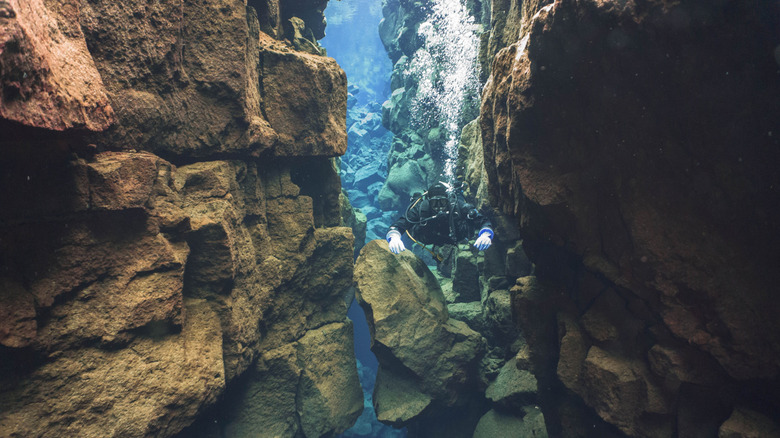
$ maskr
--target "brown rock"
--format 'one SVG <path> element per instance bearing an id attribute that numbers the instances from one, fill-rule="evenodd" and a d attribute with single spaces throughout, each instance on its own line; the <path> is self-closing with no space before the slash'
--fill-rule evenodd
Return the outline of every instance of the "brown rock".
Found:
<path id="1" fill-rule="evenodd" d="M 257 51 L 258 26 L 248 26 L 247 9 L 244 2 L 231 0 L 203 0 L 184 4 L 162 3 L 148 4 L 133 2 L 122 4 L 107 2 L 85 3 L 82 10 L 82 26 L 118 117 L 117 127 L 107 136 L 100 137 L 100 141 L 118 147 L 146 150 L 170 157 L 186 154 L 191 158 L 221 152 L 258 152 L 268 145 L 258 139 L 251 145 L 247 125 L 259 116 L 256 69 Z"/>
<path id="2" fill-rule="evenodd" d="M 744 3 L 729 12 L 714 4 L 706 5 L 706 19 L 681 3 L 669 8 L 663 1 L 648 1 L 626 4 L 615 1 L 553 4 L 524 17 L 529 24 L 520 39 L 498 53 L 484 99 L 481 118 L 491 190 L 504 212 L 523 217 L 529 247 L 556 242 L 585 260 L 585 265 L 650 301 L 663 299 L 663 319 L 675 335 L 716 357 L 732 376 L 741 379 L 775 376 L 780 368 L 780 341 L 776 324 L 777 302 L 763 293 L 778 282 L 764 273 L 776 271 L 765 262 L 778 259 L 774 225 L 747 212 L 775 211 L 778 207 L 774 180 L 767 164 L 780 162 L 769 127 L 777 117 L 778 90 L 770 80 L 740 81 L 740 75 L 772 76 L 778 67 L 767 53 L 768 39 L 734 41 L 725 37 L 724 26 L 744 36 L 742 29 L 762 28 L 759 8 Z M 728 124 L 720 119 L 740 102 L 751 102 L 750 109 Z M 699 81 L 701 70 L 722 72 L 710 81 Z M 763 146 L 744 152 L 732 146 L 746 142 Z M 691 138 L 683 133 L 702 133 Z"/>
<path id="3" fill-rule="evenodd" d="M 578 394 L 606 421 L 615 425 L 622 431 L 630 436 L 639 435 L 648 435 L 652 436 L 666 432 L 670 433 L 672 425 L 670 417 L 653 417 L 649 419 L 642 418 L 646 414 L 670 414 L 671 404 L 661 389 L 653 383 L 643 363 L 636 361 L 632 362 L 592 345 L 588 352 L 583 371 L 583 387 Z"/>
<path id="4" fill-rule="evenodd" d="M 494 25 L 491 45 L 496 54 L 492 75 L 485 88 L 480 119 L 491 198 L 521 226 L 523 241 L 541 282 L 562 291 L 560 305 L 569 317 L 558 360 L 561 381 L 572 388 L 577 380 L 590 389 L 577 392 L 605 419 L 626 433 L 647 436 L 669 436 L 669 416 L 703 412 L 687 404 L 724 390 L 723 369 L 742 393 L 754 393 L 746 381 L 772 382 L 780 373 L 780 308 L 769 292 L 778 285 L 778 225 L 772 213 L 780 210 L 776 169 L 780 160 L 775 124 L 780 117 L 780 91 L 775 80 L 778 65 L 771 55 L 778 42 L 770 30 L 779 26 L 776 8 L 759 1 L 716 3 L 643 1 L 523 2 L 508 0 L 493 3 Z M 569 328 L 576 326 L 597 346 L 589 350 L 585 374 L 576 375 L 582 345 Z M 646 397 L 647 405 L 610 403 L 603 387 L 625 391 L 625 400 Z M 545 310 L 540 302 L 522 301 L 520 321 Z M 682 397 L 687 382 L 706 386 L 701 397 Z M 546 348 L 529 328 L 532 356 Z M 678 434 L 702 424 L 697 418 L 681 424 Z M 651 397 L 652 389 L 663 378 L 665 390 Z M 596 351 L 607 351 L 608 361 L 592 360 Z M 615 385 L 605 385 L 592 380 L 608 377 Z M 543 318 L 537 332 L 551 323 Z M 619 301 L 608 297 L 618 292 Z"/>
<path id="5" fill-rule="evenodd" d="M 363 410 L 363 393 L 358 378 L 354 352 L 352 323 L 333 323 L 314 330 L 309 330 L 300 341 L 301 361 L 305 364 L 301 377 L 298 396 L 294 399 L 299 403 L 302 430 L 307 437 L 318 437 L 333 433 L 340 434 L 353 425 Z"/>
<path id="6" fill-rule="evenodd" d="M 347 145 L 346 124 L 346 76 L 333 59 L 320 56 L 295 52 L 281 48 L 276 44 L 267 44 L 265 39 L 261 39 L 261 78 L 263 93 L 262 105 L 270 126 L 279 136 L 274 148 L 274 154 L 278 156 L 335 156 L 345 154 Z"/>
<path id="7" fill-rule="evenodd" d="M 288 344 L 282 347 L 265 352 L 257 362 L 256 369 L 248 371 L 249 388 L 244 387 L 239 389 L 240 393 L 232 399 L 238 401 L 234 407 L 230 400 L 226 403 L 231 407 L 225 428 L 226 433 L 232 436 L 268 434 L 272 436 L 293 436 L 299 427 L 296 416 L 296 406 L 295 399 L 301 367 L 297 359 L 296 345 Z M 253 396 L 260 393 L 260 397 Z M 258 377 L 252 378 L 255 373 Z"/>
<path id="8" fill-rule="evenodd" d="M 179 4 L 131 4 L 89 3 L 83 10 L 83 27 L 113 104 L 120 115 L 115 131 L 99 138 L 101 142 L 150 151 L 168 157 L 206 157 L 222 153 L 257 156 L 270 149 L 278 156 L 341 156 L 346 150 L 346 76 L 333 59 L 295 51 L 290 44 L 274 39 L 262 31 L 277 33 L 284 18 L 278 16 L 279 6 L 276 2 L 261 3 L 260 18 L 254 8 L 235 0 L 209 0 Z"/>
<path id="9" fill-rule="evenodd" d="M 376 354 L 382 369 L 388 368 L 395 377 L 405 379 L 437 403 L 446 406 L 452 406 L 458 399 L 458 391 L 464 390 L 472 377 L 471 373 L 482 347 L 481 337 L 462 322 L 449 319 L 445 301 L 438 282 L 422 261 L 408 250 L 397 255 L 391 254 L 385 240 L 374 240 L 365 245 L 355 265 L 356 298 L 366 313 L 372 338 L 372 350 Z M 378 416 L 381 409 L 394 410 L 388 400 L 374 398 Z"/>
<path id="10" fill-rule="evenodd" d="M 36 314 L 34 297 L 19 284 L 3 277 L 0 281 L 0 345 L 16 348 L 27 346 L 34 340 L 37 330 Z"/>
<path id="11" fill-rule="evenodd" d="M 612 288 L 600 293 L 580 320 L 583 327 L 590 337 L 598 342 L 625 345 L 627 350 L 631 349 L 643 326 L 643 322 L 637 319 L 627 308 L 626 302 Z"/>
<path id="12" fill-rule="evenodd" d="M 143 368 L 148 362 L 161 370 L 185 366 L 180 355 L 166 353 L 161 337 L 177 345 L 183 341 L 190 320 L 201 321 L 182 308 L 183 296 L 205 298 L 198 306 L 214 317 L 202 328 L 219 340 L 219 345 L 200 367 L 219 367 L 220 386 L 204 392 L 181 392 L 186 400 L 165 401 L 141 409 L 134 393 L 118 393 L 109 401 L 98 398 L 101 413 L 115 405 L 129 411 L 117 428 L 167 436 L 190 424 L 198 412 L 215 401 L 226 381 L 237 378 L 263 351 L 313 339 L 299 362 L 310 374 L 297 390 L 305 392 L 307 404 L 299 423 L 311 436 L 348 428 L 363 403 L 352 357 L 351 335 L 344 329 L 338 337 L 311 332 L 334 323 L 343 323 L 347 310 L 343 299 L 352 284 L 353 237 L 349 228 L 314 228 L 313 202 L 291 180 L 289 167 L 277 166 L 272 171 L 258 171 L 256 162 L 203 162 L 176 168 L 149 153 L 97 153 L 92 162 L 78 160 L 66 168 L 74 174 L 81 200 L 61 219 L 2 226 L 0 240 L 4 265 L 4 297 L 0 311 L 4 316 L 0 330 L 3 346 L 16 348 L 28 345 L 28 350 L 10 350 L 0 363 L 4 370 L 29 365 L 31 375 L 21 376 L 19 388 L 38 385 L 51 399 L 82 399 L 108 385 L 135 388 L 134 379 L 145 379 Z M 13 393 L 13 377 L 4 379 L 0 393 L 0 410 L 34 418 L 39 417 L 37 395 L 25 389 Z M 122 363 L 123 380 L 101 371 L 82 386 L 64 388 L 59 379 L 83 379 L 93 368 L 74 368 L 59 359 L 79 357 Z M 51 407 L 52 422 L 64 423 L 61 416 L 81 416 L 68 430 L 87 434 L 102 421 L 78 412 L 93 405 L 82 403 L 72 406 L 59 402 Z M 59 431 L 50 423 L 25 421 L 19 426 L 22 434 L 40 434 L 38 427 Z M 143 360 L 129 361 L 126 356 L 148 342 L 149 353 Z M 329 353 L 339 352 L 333 362 L 324 361 L 325 353 L 316 349 L 327 344 Z M 343 379 L 331 381 L 323 376 L 336 370 Z M 278 419 L 284 404 L 268 414 Z M 53 365 L 37 364 L 38 358 L 53 361 Z M 40 372 L 47 372 L 47 384 L 41 384 Z M 342 403 L 349 395 L 358 402 Z M 168 389 L 161 388 L 160 401 Z"/>
<path id="13" fill-rule="evenodd" d="M 279 2 L 251 2 L 262 9 L 260 17 L 241 0 L 208 0 L 174 3 L 35 1 L 24 3 L 14 0 L 0 11 L 0 119 L 4 156 L 0 164 L 0 285 L 0 345 L 0 435 L 37 436 L 170 436 L 178 433 L 218 400 L 227 399 L 226 382 L 248 378 L 260 357 L 277 362 L 278 375 L 266 374 L 265 414 L 278 425 L 292 411 L 291 431 L 309 436 L 337 434 L 349 427 L 362 407 L 344 301 L 353 280 L 353 238 L 349 229 L 339 227 L 338 177 L 327 158 L 345 152 L 346 78 L 332 59 L 295 52 L 288 43 L 272 40 L 260 30 L 281 30 Z M 308 26 L 318 33 L 316 1 L 294 6 Z M 53 132 L 70 128 L 103 131 L 112 120 L 108 98 L 118 114 L 113 128 L 99 133 Z M 275 385 L 291 376 L 294 387 L 287 393 Z M 232 161 L 197 161 L 213 156 L 232 157 Z M 272 154 L 297 157 L 295 162 L 275 159 Z M 7 92 L 24 95 L 9 105 Z M 178 169 L 161 156 L 183 165 Z"/>
<path id="14" fill-rule="evenodd" d="M 214 300 L 222 310 L 225 344 L 226 372 L 229 379 L 241 374 L 250 364 L 259 351 L 274 349 L 299 339 L 309 330 L 325 324 L 342 321 L 346 314 L 346 306 L 342 299 L 351 286 L 353 238 L 348 228 L 314 228 L 312 198 L 301 195 L 299 187 L 291 181 L 289 168 L 280 166 L 267 170 L 258 170 L 255 164 L 248 165 L 239 161 L 214 161 L 182 166 L 176 174 L 175 185 L 181 192 L 184 209 L 191 218 L 192 230 L 188 239 L 191 249 L 185 282 L 193 295 Z"/>
<path id="15" fill-rule="evenodd" d="M 295 436 L 316 437 L 342 432 L 351 426 L 363 410 L 363 399 L 353 353 L 351 324 L 342 322 L 330 324 L 310 331 L 298 341 L 266 352 L 259 360 L 256 368 L 248 373 L 245 386 L 239 393 L 230 398 L 225 408 L 228 418 L 225 430 L 230 436 L 268 436 L 291 437 Z"/>
<path id="16" fill-rule="evenodd" d="M 254 255 L 246 252 L 253 247 L 242 224 L 244 198 L 238 195 L 242 192 L 237 181 L 239 173 L 248 171 L 242 162 L 203 162 L 181 167 L 176 173 L 175 180 L 176 187 L 182 194 L 184 209 L 191 219 L 192 234 L 189 240 L 192 252 L 189 262 L 188 279 L 189 286 L 200 296 L 206 293 L 229 293 L 232 285 L 241 270 L 242 258 L 245 265 L 253 263 Z"/>
<path id="17" fill-rule="evenodd" d="M 780 437 L 780 426 L 770 418 L 760 413 L 748 408 L 742 407 L 738 407 L 732 413 L 728 420 L 722 424 L 718 432 L 718 438 L 775 438 Z"/>
<path id="18" fill-rule="evenodd" d="M 301 249 L 306 258 L 295 265 L 293 271 L 281 273 L 283 280 L 271 304 L 271 310 L 264 315 L 264 324 L 271 326 L 262 342 L 264 348 L 274 348 L 301 338 L 307 331 L 329 323 L 342 322 L 347 313 L 347 304 L 343 299 L 350 291 L 353 268 L 351 253 L 353 242 L 351 230 L 345 227 L 315 229 L 310 249 Z"/>
<path id="19" fill-rule="evenodd" d="M 97 210 L 122 210 L 134 208 L 143 208 L 152 205 L 147 205 L 151 200 L 154 187 L 160 168 L 167 164 L 161 159 L 151 154 L 108 153 L 97 154 L 96 161 L 87 164 L 87 175 L 90 189 L 89 194 L 89 208 Z"/>
<path id="20" fill-rule="evenodd" d="M 570 318 L 563 315 L 559 315 L 559 332 L 561 333 L 559 357 L 557 367 L 557 376 L 564 385 L 576 393 L 583 393 L 581 380 L 584 363 L 587 357 L 590 345 L 579 326 Z"/>
<path id="21" fill-rule="evenodd" d="M 18 273 L 29 281 L 29 293 L 34 296 L 39 309 L 49 308 L 60 298 L 78 296 L 79 300 L 70 303 L 86 313 L 72 322 L 62 321 L 62 316 L 41 318 L 43 333 L 48 333 L 55 325 L 83 331 L 84 327 L 94 327 L 95 333 L 88 328 L 86 337 L 116 334 L 116 332 L 141 326 L 153 320 L 167 320 L 180 325 L 182 274 L 184 260 L 158 232 L 153 222 L 148 220 L 143 213 L 130 211 L 97 214 L 83 221 L 73 220 L 57 223 L 32 224 L 4 230 L 3 251 L 14 251 L 22 269 Z M 102 321 L 106 312 L 120 311 L 123 316 L 116 314 L 113 322 L 107 325 Z M 115 293 L 119 290 L 139 292 L 138 296 L 131 297 Z M 55 341 L 44 335 L 39 341 L 47 345 Z M 102 315 L 98 320 L 90 316 Z"/>
<path id="22" fill-rule="evenodd" d="M 89 52 L 79 25 L 79 3 L 71 0 L 48 2 L 41 0 L 7 0 L 4 13 L 0 20 L 0 103 L 0 117 L 28 126 L 60 131 L 71 128 L 81 128 L 93 131 L 105 131 L 114 121 L 114 114 L 100 76 Z"/>
<path id="23" fill-rule="evenodd" d="M 668 378 L 672 377 L 679 382 L 692 383 L 702 385 L 714 385 L 722 382 L 725 376 L 718 364 L 709 356 L 696 349 L 686 346 L 672 346 L 654 345 L 648 353 L 649 362 L 654 373 L 659 376 Z"/>
<path id="24" fill-rule="evenodd" d="M 180 334 L 173 334 L 164 330 L 141 335 L 124 349 L 109 351 L 96 348 L 86 348 L 67 352 L 36 369 L 27 370 L 14 381 L 5 376 L 0 394 L 0 430 L 7 436 L 61 435 L 106 436 L 172 435 L 190 423 L 203 407 L 215 401 L 225 384 L 221 355 L 221 334 L 218 318 L 206 303 L 193 301 L 187 303 L 187 316 Z"/>

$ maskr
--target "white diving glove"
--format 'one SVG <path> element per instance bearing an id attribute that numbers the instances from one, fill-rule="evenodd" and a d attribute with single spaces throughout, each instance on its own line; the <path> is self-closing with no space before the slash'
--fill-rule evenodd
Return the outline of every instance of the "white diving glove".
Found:
<path id="1" fill-rule="evenodd" d="M 478 250 L 483 251 L 490 247 L 492 243 L 493 231 L 484 227 L 480 232 L 479 236 L 476 240 L 474 245 Z"/>
<path id="2" fill-rule="evenodd" d="M 390 251 L 395 254 L 398 254 L 406 249 L 401 239 L 401 235 L 399 231 L 395 230 L 390 230 L 387 234 L 387 240 L 389 244 Z"/>

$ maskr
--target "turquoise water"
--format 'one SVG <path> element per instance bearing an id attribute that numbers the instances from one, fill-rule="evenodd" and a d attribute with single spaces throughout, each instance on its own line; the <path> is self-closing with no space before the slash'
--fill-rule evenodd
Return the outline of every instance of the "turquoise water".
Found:
<path id="1" fill-rule="evenodd" d="M 379 23 L 382 18 L 381 0 L 342 0 L 330 2 L 325 12 L 328 22 L 326 37 L 319 42 L 327 49 L 328 55 L 336 59 L 347 75 L 350 93 L 348 103 L 347 128 L 349 133 L 347 153 L 342 158 L 342 174 L 347 173 L 348 169 L 371 169 L 376 180 L 375 184 L 386 177 L 386 158 L 393 135 L 381 126 L 381 105 L 389 96 L 392 66 L 378 34 Z M 367 324 L 362 310 L 354 300 L 347 315 L 354 322 L 355 348 L 359 375 L 364 394 L 364 411 L 353 427 L 345 432 L 341 437 L 406 437 L 406 430 L 397 430 L 378 421 L 373 407 L 372 396 L 378 366 L 376 358 L 370 350 L 370 337 Z M 388 224 L 382 222 L 383 216 L 376 201 L 377 185 L 371 188 L 355 186 L 353 179 L 342 179 L 342 183 L 353 206 L 365 211 L 374 231 L 367 234 L 366 241 L 376 238 Z"/>
<path id="2" fill-rule="evenodd" d="M 380 207 L 380 194 L 391 171 L 387 166 L 403 166 L 396 160 L 390 160 L 391 146 L 396 157 L 427 144 L 419 152 L 427 155 L 422 160 L 435 160 L 442 173 L 438 176 L 426 171 L 423 184 L 433 183 L 427 179 L 454 181 L 460 132 L 465 122 L 470 121 L 479 104 L 479 70 L 477 60 L 481 28 L 470 14 L 462 0 L 435 0 L 421 7 L 419 27 L 412 31 L 415 49 L 405 48 L 410 53 L 401 57 L 394 69 L 389 55 L 379 36 L 380 23 L 383 19 L 382 0 L 333 0 L 324 11 L 327 21 L 326 36 L 319 42 L 345 71 L 348 81 L 347 121 L 348 147 L 340 165 L 342 186 L 353 207 L 364 214 L 367 222 L 365 242 L 384 238 L 388 228 L 401 214 L 393 208 Z M 354 427 L 343 433 L 343 437 L 389 437 L 406 436 L 406 430 L 397 430 L 378 422 L 372 405 L 372 396 L 377 370 L 377 361 L 370 349 L 370 338 L 362 309 L 353 301 L 348 314 L 355 324 L 355 354 L 358 361 L 358 370 L 364 393 L 364 411 Z M 411 117 L 400 125 L 404 133 L 388 131 L 383 125 L 383 105 L 391 96 L 391 76 L 397 92 L 404 92 L 399 77 L 408 88 L 409 100 L 398 105 L 410 104 Z M 400 18 L 392 13 L 397 5 L 388 7 L 387 16 L 391 23 Z M 396 193 L 405 200 L 413 193 Z M 439 137 L 427 134 L 435 127 Z M 384 112 L 392 114 L 391 105 Z"/>

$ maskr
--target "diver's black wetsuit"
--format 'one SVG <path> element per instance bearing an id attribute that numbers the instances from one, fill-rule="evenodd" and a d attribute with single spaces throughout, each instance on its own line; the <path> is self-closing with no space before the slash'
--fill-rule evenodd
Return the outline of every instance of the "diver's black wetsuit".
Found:
<path id="1" fill-rule="evenodd" d="M 475 234 L 483 229 L 488 229 L 493 234 L 490 221 L 478 210 L 472 205 L 466 202 L 462 195 L 455 195 L 451 205 L 450 211 L 444 211 L 437 214 L 430 205 L 429 200 L 424 197 L 417 198 L 407 209 L 404 215 L 391 226 L 389 230 L 396 230 L 403 235 L 408 230 L 412 237 L 421 243 L 439 246 L 447 244 L 455 244 L 473 238 Z"/>

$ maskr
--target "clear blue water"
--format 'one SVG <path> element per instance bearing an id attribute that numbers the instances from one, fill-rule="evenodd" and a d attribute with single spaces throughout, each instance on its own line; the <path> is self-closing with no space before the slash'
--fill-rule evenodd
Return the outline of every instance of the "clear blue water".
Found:
<path id="1" fill-rule="evenodd" d="M 328 23 L 326 37 L 319 42 L 340 65 L 346 73 L 350 91 L 350 97 L 348 103 L 347 128 L 350 133 L 347 152 L 342 159 L 342 169 L 371 167 L 379 170 L 384 167 L 392 135 L 377 123 L 381 118 L 381 105 L 389 96 L 392 65 L 378 34 L 379 23 L 382 18 L 381 0 L 335 0 L 330 2 L 325 12 Z M 372 401 L 372 396 L 378 365 L 376 358 L 370 350 L 370 336 L 364 313 L 354 300 L 349 309 L 348 316 L 354 323 L 354 341 L 359 375 L 364 394 L 364 412 L 353 427 L 345 432 L 341 437 L 406 437 L 406 430 L 396 430 L 377 421 Z M 388 224 L 374 222 L 383 220 L 376 199 L 376 190 L 359 189 L 343 179 L 343 184 L 354 207 L 363 209 L 369 219 L 369 228 L 376 230 L 386 229 Z M 366 241 L 377 237 L 377 231 L 368 233 Z"/>
<path id="2" fill-rule="evenodd" d="M 371 102 L 376 102 L 380 105 L 386 100 L 390 90 L 390 76 L 392 66 L 378 34 L 378 26 L 382 17 L 381 0 L 334 0 L 329 2 L 325 12 L 327 21 L 326 36 L 319 43 L 327 49 L 328 55 L 337 60 L 347 75 L 349 84 L 358 86 L 361 91 L 357 96 L 358 106 Z"/>

